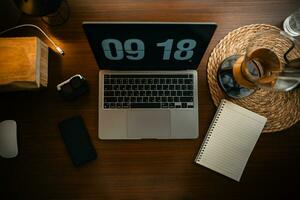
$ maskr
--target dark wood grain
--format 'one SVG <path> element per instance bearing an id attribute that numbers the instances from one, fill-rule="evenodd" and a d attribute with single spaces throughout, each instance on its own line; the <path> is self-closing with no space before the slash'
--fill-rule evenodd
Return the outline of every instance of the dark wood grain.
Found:
<path id="1" fill-rule="evenodd" d="M 0 159 L 0 199 L 164 199 L 289 199 L 298 194 L 300 175 L 300 124 L 278 133 L 262 134 L 248 162 L 240 183 L 238 183 L 198 165 L 193 162 L 216 109 L 211 100 L 206 80 L 206 65 L 209 54 L 213 48 L 229 31 L 244 25 L 256 23 L 266 23 L 281 27 L 282 20 L 300 5 L 299 0 L 223 0 L 113 0 L 69 0 L 71 11 L 71 18 L 64 26 L 48 27 L 38 19 L 24 16 L 21 23 L 29 22 L 37 24 L 44 28 L 65 51 L 66 55 L 62 57 L 52 52 L 50 56 L 49 77 L 49 86 L 46 90 L 37 92 L 23 92 L 7 94 L 0 94 L 0 120 L 14 119 L 18 122 L 19 156 L 13 159 Z M 98 69 L 81 26 L 82 21 L 136 21 L 217 22 L 218 28 L 198 69 L 199 75 L 199 107 L 200 139 L 192 140 L 101 141 L 97 139 Z M 83 116 L 94 145 L 99 156 L 97 160 L 77 169 L 72 165 L 58 131 L 57 124 L 60 120 L 79 114 Z M 55 88 L 59 82 L 77 73 L 81 74 L 89 80 L 91 93 L 72 103 L 63 102 L 57 94 Z M 9 36 L 24 35 L 38 35 L 51 46 L 38 32 L 27 29 L 9 33 Z"/>

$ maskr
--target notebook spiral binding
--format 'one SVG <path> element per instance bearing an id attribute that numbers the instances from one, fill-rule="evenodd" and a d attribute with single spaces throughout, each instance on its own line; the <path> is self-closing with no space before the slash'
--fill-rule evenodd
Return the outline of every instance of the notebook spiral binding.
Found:
<path id="1" fill-rule="evenodd" d="M 208 143 L 212 133 L 213 133 L 213 131 L 218 121 L 223 109 L 225 105 L 226 101 L 225 99 L 222 99 L 218 108 L 211 124 L 208 130 L 208 132 L 205 137 L 200 149 L 201 149 L 198 154 L 195 161 L 198 162 L 200 161 L 206 147 L 207 143 Z"/>

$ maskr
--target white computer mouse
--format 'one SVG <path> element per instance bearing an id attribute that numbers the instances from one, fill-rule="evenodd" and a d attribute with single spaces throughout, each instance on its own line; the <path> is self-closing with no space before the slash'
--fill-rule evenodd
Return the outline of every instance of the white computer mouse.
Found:
<path id="1" fill-rule="evenodd" d="M 0 156 L 6 158 L 12 158 L 17 156 L 18 154 L 17 135 L 17 125 L 15 121 L 13 120 L 5 120 L 0 123 Z"/>

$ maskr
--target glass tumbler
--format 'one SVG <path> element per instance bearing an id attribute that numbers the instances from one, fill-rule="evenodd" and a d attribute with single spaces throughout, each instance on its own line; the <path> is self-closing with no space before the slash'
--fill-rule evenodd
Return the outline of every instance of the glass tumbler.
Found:
<path id="1" fill-rule="evenodd" d="M 300 7 L 299 9 L 286 18 L 283 24 L 284 31 L 291 36 L 295 37 L 300 36 Z"/>

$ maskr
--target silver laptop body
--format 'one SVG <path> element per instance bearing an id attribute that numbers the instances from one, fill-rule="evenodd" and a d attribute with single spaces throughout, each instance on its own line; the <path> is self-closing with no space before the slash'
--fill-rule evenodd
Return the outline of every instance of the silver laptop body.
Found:
<path id="1" fill-rule="evenodd" d="M 99 71 L 99 123 L 98 135 L 100 139 L 108 140 L 108 139 L 193 139 L 198 137 L 198 79 L 197 72 L 193 66 L 194 69 L 188 69 L 188 67 L 184 67 L 184 69 L 180 69 L 180 63 L 184 61 L 179 61 L 179 68 L 176 58 L 173 61 L 163 63 L 166 66 L 155 67 L 155 59 L 152 57 L 149 60 L 147 57 L 144 64 L 142 59 L 138 60 L 142 62 L 141 66 L 135 66 L 135 62 L 129 59 L 126 60 L 126 55 L 133 56 L 128 58 L 134 58 L 145 56 L 150 50 L 146 49 L 149 43 L 148 38 L 138 37 L 141 32 L 134 30 L 132 32 L 131 29 L 135 29 L 135 26 L 161 25 L 157 28 L 165 33 L 165 25 L 167 30 L 169 25 L 175 26 L 177 23 L 144 23 L 134 22 L 134 23 L 89 22 L 82 23 L 99 66 L 108 66 L 108 68 Z M 202 23 L 178 23 L 193 27 L 192 24 L 196 24 L 197 28 L 202 26 L 210 31 L 205 46 L 202 47 L 200 58 L 195 58 L 197 63 L 196 69 L 211 38 L 216 26 L 215 24 L 202 24 Z M 188 40 L 178 40 L 177 47 L 183 51 L 187 51 L 177 53 L 177 57 L 184 58 L 188 56 L 193 43 Z M 92 35 L 94 32 L 99 32 L 105 29 L 107 31 L 107 27 L 104 26 L 111 25 L 113 31 L 108 40 L 106 32 L 99 42 L 96 41 L 99 38 Z M 176 40 L 162 38 L 165 43 L 154 43 L 157 44 L 154 48 L 161 49 L 164 48 L 164 56 L 170 56 L 175 50 L 170 53 L 166 53 L 167 44 L 168 45 Z M 134 37 L 143 39 L 128 39 L 126 37 L 119 39 L 111 39 L 115 37 L 114 34 L 116 32 L 122 33 L 124 29 L 129 30 L 129 38 L 132 38 L 133 33 L 137 32 L 137 36 Z M 102 49 L 99 50 L 98 47 L 93 46 L 96 43 L 100 44 L 102 40 Z M 103 58 L 98 58 L 97 52 L 102 50 Z M 129 67 L 124 67 L 126 70 L 118 66 L 123 63 L 120 60 L 124 59 L 124 65 Z M 177 65 L 174 64 L 176 70 L 172 70 L 171 66 L 172 62 L 176 63 Z M 190 42 L 190 44 L 182 45 L 179 41 Z M 128 47 L 128 43 L 138 43 Z M 154 36 L 154 42 L 160 35 Z M 111 53 L 115 47 L 116 54 Z M 194 62 L 192 58 L 186 62 Z M 146 66 L 149 62 L 153 67 Z M 108 63 L 103 62 L 103 60 L 107 59 Z M 109 45 L 103 44 L 108 41 Z M 124 42 L 124 50 L 122 46 Z M 119 30 L 118 25 L 121 25 Z M 129 25 L 128 29 L 125 26 Z M 139 43 L 146 43 L 141 45 Z"/>

